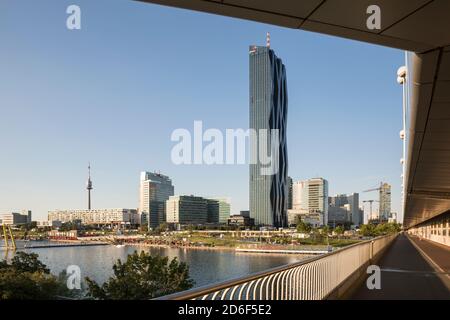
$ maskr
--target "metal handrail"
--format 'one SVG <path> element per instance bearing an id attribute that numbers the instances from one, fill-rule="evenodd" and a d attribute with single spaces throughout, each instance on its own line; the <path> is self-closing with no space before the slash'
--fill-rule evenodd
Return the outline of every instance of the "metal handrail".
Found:
<path id="1" fill-rule="evenodd" d="M 327 259 L 335 255 L 341 254 L 352 249 L 353 248 L 369 244 L 372 252 L 373 243 L 385 238 L 391 237 L 394 235 L 384 235 L 368 240 L 362 241 L 323 255 L 306 259 L 298 262 L 277 267 L 267 270 L 249 275 L 237 278 L 192 289 L 156 298 L 155 300 L 187 300 L 202 297 L 205 299 L 208 295 L 213 293 L 215 298 L 220 296 L 224 299 L 229 290 L 233 288 L 231 296 L 233 295 L 238 288 L 240 286 L 253 281 L 269 277 L 267 284 L 268 284 L 273 276 L 289 270 L 313 263 L 320 260 Z M 309 274 L 314 270 L 308 269 L 306 274 Z M 228 289 L 227 292 L 221 292 L 219 291 Z M 261 289 L 262 289 L 265 279 L 261 285 Z M 275 293 L 275 297 L 278 297 L 278 293 Z M 368 259 L 369 261 L 372 257 L 370 255 Z M 263 294 L 260 292 L 260 299 Z M 241 293 L 244 288 L 240 288 Z M 266 300 L 268 292 L 266 290 Z M 284 291 L 292 290 L 291 288 Z"/>

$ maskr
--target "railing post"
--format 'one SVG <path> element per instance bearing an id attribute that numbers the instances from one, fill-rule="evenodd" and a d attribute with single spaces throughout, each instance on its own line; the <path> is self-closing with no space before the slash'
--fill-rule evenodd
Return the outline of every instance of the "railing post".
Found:
<path id="1" fill-rule="evenodd" d="M 374 243 L 373 239 L 370 243 L 369 263 L 371 263 L 373 259 Z"/>

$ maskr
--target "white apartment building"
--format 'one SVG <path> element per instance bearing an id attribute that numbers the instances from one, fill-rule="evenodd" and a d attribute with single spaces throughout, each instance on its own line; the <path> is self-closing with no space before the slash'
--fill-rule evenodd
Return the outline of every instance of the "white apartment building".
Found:
<path id="1" fill-rule="evenodd" d="M 136 209 L 114 208 L 116 209 L 102 209 L 80 210 L 56 210 L 48 212 L 48 220 L 52 222 L 55 221 L 60 221 L 61 223 L 72 222 L 78 220 L 83 224 L 95 224 L 99 225 L 116 224 L 126 224 L 135 225 L 139 224 L 139 216 Z"/>

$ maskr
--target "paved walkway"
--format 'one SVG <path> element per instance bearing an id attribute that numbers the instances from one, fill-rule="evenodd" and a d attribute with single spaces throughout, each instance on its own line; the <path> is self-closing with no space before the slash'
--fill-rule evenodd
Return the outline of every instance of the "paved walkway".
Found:
<path id="1" fill-rule="evenodd" d="M 422 240 L 416 237 L 409 236 L 409 239 L 426 255 L 428 259 L 432 260 L 436 265 L 434 265 L 437 269 L 443 272 L 450 273 L 450 248 L 443 245 L 426 240 Z"/>
<path id="2" fill-rule="evenodd" d="M 450 262 L 450 249 L 443 246 L 438 245 L 426 240 L 421 240 L 414 238 L 411 240 L 403 234 L 398 236 L 395 241 L 384 255 L 379 262 L 381 270 L 381 290 L 369 290 L 364 282 L 363 286 L 356 291 L 352 298 L 354 299 L 363 300 L 369 299 L 376 300 L 382 299 L 386 300 L 401 299 L 418 299 L 422 300 L 429 299 L 435 300 L 442 299 L 450 300 L 450 276 L 442 272 L 449 272 Z M 424 251 L 428 257 L 425 257 L 420 250 Z M 420 249 L 419 251 L 414 244 L 416 244 Z M 429 261 L 430 257 L 434 262 Z"/>

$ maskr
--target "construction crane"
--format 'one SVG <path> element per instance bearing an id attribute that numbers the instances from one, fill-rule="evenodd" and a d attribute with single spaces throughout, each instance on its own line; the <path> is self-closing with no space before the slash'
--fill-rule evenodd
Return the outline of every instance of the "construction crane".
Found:
<path id="1" fill-rule="evenodd" d="M 8 233 L 9 233 L 11 240 L 11 248 L 15 250 L 16 249 L 16 245 L 14 237 L 12 231 L 11 226 L 3 224 L 2 226 L 4 238 L 5 245 L 6 249 L 9 249 L 10 247 L 8 239 Z"/>
<path id="2" fill-rule="evenodd" d="M 383 182 L 380 182 L 380 186 L 376 188 L 372 188 L 367 190 L 362 191 L 364 192 L 379 191 L 382 189 Z"/>
<path id="3" fill-rule="evenodd" d="M 372 212 L 372 206 L 373 202 L 380 202 L 377 200 L 364 200 L 363 203 L 369 203 L 370 207 L 369 216 L 368 222 L 369 221 L 373 219 Z"/>

